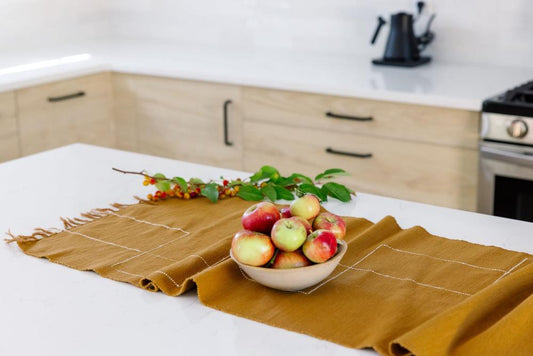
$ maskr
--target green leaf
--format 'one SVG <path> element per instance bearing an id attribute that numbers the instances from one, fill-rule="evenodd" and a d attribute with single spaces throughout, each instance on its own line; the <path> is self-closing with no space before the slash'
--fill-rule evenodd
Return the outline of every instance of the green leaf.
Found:
<path id="1" fill-rule="evenodd" d="M 189 183 L 193 185 L 200 185 L 205 183 L 199 178 L 194 177 L 189 179 Z"/>
<path id="2" fill-rule="evenodd" d="M 277 199 L 277 194 L 275 189 L 272 183 L 268 183 L 268 184 L 261 188 L 261 190 L 262 194 L 266 196 L 270 201 L 275 202 Z"/>
<path id="3" fill-rule="evenodd" d="M 181 191 L 186 192 L 188 188 L 187 183 L 184 178 L 178 177 L 173 177 L 172 180 L 172 182 L 180 186 Z"/>
<path id="4" fill-rule="evenodd" d="M 171 185 L 169 180 L 158 180 L 158 181 L 155 185 L 158 190 L 162 192 L 166 192 L 166 191 L 170 190 Z"/>
<path id="5" fill-rule="evenodd" d="M 219 195 L 218 196 L 217 184 L 215 183 L 209 183 L 202 189 L 201 190 L 201 195 L 205 196 L 206 197 L 214 203 L 217 202 Z"/>
<path id="6" fill-rule="evenodd" d="M 326 194 L 343 202 L 347 202 L 351 200 L 351 195 L 349 190 L 344 186 L 340 184 L 333 182 L 328 182 L 328 183 L 323 184 L 322 189 Z"/>
<path id="7" fill-rule="evenodd" d="M 164 174 L 160 173 L 155 173 L 153 177 L 157 179 L 164 179 L 166 178 Z"/>
<path id="8" fill-rule="evenodd" d="M 322 179 L 330 179 L 335 178 L 339 176 L 344 176 L 351 175 L 342 169 L 334 168 L 332 169 L 328 169 L 322 173 L 319 174 L 315 177 L 315 181 L 318 181 Z"/>
<path id="9" fill-rule="evenodd" d="M 322 201 L 327 201 L 327 194 L 326 194 L 319 188 L 311 184 L 301 184 L 298 188 L 301 192 L 315 195 Z"/>
<path id="10" fill-rule="evenodd" d="M 274 185 L 274 188 L 276 192 L 278 200 L 279 199 L 291 201 L 294 200 L 294 196 L 292 192 L 289 190 L 279 185 Z"/>
<path id="11" fill-rule="evenodd" d="M 313 184 L 313 181 L 309 177 L 299 173 L 294 173 L 287 178 L 291 180 L 292 180 L 293 183 L 300 184 L 300 183 L 307 184 Z"/>
<path id="12" fill-rule="evenodd" d="M 266 179 L 271 179 L 272 181 L 276 181 L 280 176 L 278 170 L 275 168 L 271 166 L 265 165 L 260 168 L 257 172 L 250 177 L 250 181 L 253 182 L 257 182 Z"/>
<path id="13" fill-rule="evenodd" d="M 250 185 L 245 185 L 241 186 L 239 191 L 236 195 L 243 199 L 249 201 L 258 201 L 263 200 L 264 197 L 262 193 L 259 189 L 254 186 Z"/>

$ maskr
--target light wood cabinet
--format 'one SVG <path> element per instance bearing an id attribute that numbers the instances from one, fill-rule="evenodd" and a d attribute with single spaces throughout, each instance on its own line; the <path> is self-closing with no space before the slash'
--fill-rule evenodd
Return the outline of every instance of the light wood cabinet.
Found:
<path id="1" fill-rule="evenodd" d="M 283 172 L 297 172 L 307 174 L 315 174 L 327 168 L 342 168 L 350 172 L 352 176 L 341 180 L 356 190 L 437 205 L 475 211 L 478 168 L 478 153 L 477 149 L 479 114 L 474 112 L 358 99 L 344 98 L 250 88 L 244 88 L 243 93 L 244 131 L 244 170 L 252 171 L 264 164 L 274 165 Z M 362 121 L 326 116 L 327 111 L 335 115 L 368 119 Z"/>
<path id="2" fill-rule="evenodd" d="M 0 93 L 0 162 L 16 158 L 20 156 L 20 152 L 18 128 L 16 113 L 15 96 L 13 91 Z"/>
<path id="3" fill-rule="evenodd" d="M 117 129 L 117 141 L 120 148 L 134 150 L 139 152 L 217 166 L 238 169 L 242 169 L 242 125 L 240 104 L 241 100 L 241 89 L 236 86 L 147 76 L 116 74 L 114 78 L 114 87 L 116 103 L 115 110 Z M 224 125 L 225 109 L 226 109 L 227 126 Z"/>
<path id="4" fill-rule="evenodd" d="M 315 128 L 323 130 L 383 137 L 428 143 L 471 148 L 477 148 L 479 135 L 479 112 L 445 108 L 398 103 L 364 99 L 340 97 L 246 87 L 243 91 L 244 115 L 247 121 L 254 121 L 274 123 L 298 127 Z"/>
<path id="5" fill-rule="evenodd" d="M 311 175 L 328 168 L 344 168 L 352 174 L 341 181 L 359 191 L 467 210 L 475 210 L 478 170 L 479 112 L 361 99 L 302 93 L 151 76 L 116 73 L 101 73 L 92 75 L 0 94 L 0 161 L 75 142 L 83 142 L 239 170 L 254 171 L 264 164 L 271 164 L 285 173 L 298 172 Z"/>
<path id="6" fill-rule="evenodd" d="M 80 142 L 111 147 L 115 146 L 115 140 L 113 114 L 113 99 L 110 73 L 101 73 L 23 89 L 16 92 L 22 156 L 76 142 Z"/>

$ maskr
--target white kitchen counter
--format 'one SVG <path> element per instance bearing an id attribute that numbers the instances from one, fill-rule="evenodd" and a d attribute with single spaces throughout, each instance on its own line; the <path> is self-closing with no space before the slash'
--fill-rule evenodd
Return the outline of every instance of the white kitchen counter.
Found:
<path id="1" fill-rule="evenodd" d="M 136 74 L 152 75 L 226 83 L 241 85 L 390 101 L 480 111 L 482 100 L 533 78 L 533 67 L 527 68 L 480 66 L 442 63 L 437 59 L 428 65 L 415 68 L 402 68 L 375 66 L 370 63 L 371 58 L 325 55 L 277 53 L 223 52 L 213 49 L 181 48 L 143 43 L 101 43 L 84 46 L 66 46 L 62 48 L 41 50 L 37 49 L 26 53 L 11 53 L 0 60 L 0 91 L 10 90 L 105 70 Z M 87 53 L 86 59 L 73 63 L 62 64 L 36 69 L 26 68 L 22 70 L 17 66 L 72 56 Z"/>
<path id="2" fill-rule="evenodd" d="M 201 305 L 194 291 L 175 298 L 159 293 L 151 293 L 133 286 L 103 278 L 92 272 L 82 272 L 22 254 L 16 245 L 0 245 L 0 269 L 4 272 L 0 292 L 0 355 L 132 355 L 165 354 L 204 355 L 210 354 L 241 355 L 303 354 L 308 355 L 366 355 L 375 353 L 367 350 L 353 350 L 303 335 L 268 326 L 213 310 Z M 188 177 L 212 178 L 222 175 L 229 177 L 246 177 L 246 173 L 80 144 L 76 144 L 0 164 L 0 231 L 11 231 L 18 234 L 30 233 L 35 227 L 61 227 L 59 217 L 74 217 L 93 208 L 104 207 L 113 202 L 134 203 L 133 195 L 144 195 L 150 190 L 142 185 L 142 177 L 118 174 L 111 167 L 133 170 L 146 169 L 154 173 L 158 171 Z M 533 253 L 533 224 L 529 223 L 359 193 L 352 203 L 328 202 L 325 207 L 338 214 L 365 217 L 375 222 L 387 215 L 394 215 L 403 228 L 419 224 L 438 235 L 525 252 Z"/>

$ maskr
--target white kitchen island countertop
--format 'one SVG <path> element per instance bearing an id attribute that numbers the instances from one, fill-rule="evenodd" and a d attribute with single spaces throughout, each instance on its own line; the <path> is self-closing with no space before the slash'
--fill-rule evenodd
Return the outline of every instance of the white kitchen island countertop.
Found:
<path id="1" fill-rule="evenodd" d="M 372 65 L 369 57 L 347 56 L 304 53 L 246 52 L 180 47 L 147 43 L 103 43 L 64 46 L 60 48 L 34 49 L 26 53 L 9 53 L 0 58 L 0 92 L 107 70 L 126 73 L 161 76 L 303 92 L 361 98 L 480 111 L 483 100 L 525 82 L 533 79 L 533 68 L 502 67 L 440 62 L 437 57 L 431 64 L 413 68 L 403 68 Z M 74 56 L 75 62 L 68 61 Z"/>
<path id="2" fill-rule="evenodd" d="M 0 245 L 0 268 L 4 272 L 0 293 L 0 355 L 137 355 L 160 354 L 205 355 L 209 354 L 238 355 L 367 355 L 375 352 L 367 350 L 353 350 L 331 343 L 227 314 L 202 306 L 193 290 L 179 297 L 170 297 L 160 293 L 151 293 L 133 286 L 103 278 L 92 272 L 82 272 L 22 254 L 15 244 Z M 0 232 L 11 231 L 18 234 L 30 233 L 35 227 L 61 227 L 59 217 L 74 217 L 83 212 L 115 202 L 134 203 L 133 195 L 145 195 L 149 189 L 141 185 L 142 177 L 113 173 L 111 166 L 133 171 L 144 169 L 189 177 L 211 178 L 223 175 L 227 177 L 246 177 L 246 173 L 81 144 L 76 144 L 0 164 Z M 434 234 L 483 244 L 500 246 L 508 249 L 533 253 L 533 224 L 524 222 L 359 193 L 353 202 L 346 204 L 336 201 L 326 202 L 325 207 L 338 214 L 363 217 L 376 221 L 387 215 L 393 215 L 404 228 L 419 224 Z"/>

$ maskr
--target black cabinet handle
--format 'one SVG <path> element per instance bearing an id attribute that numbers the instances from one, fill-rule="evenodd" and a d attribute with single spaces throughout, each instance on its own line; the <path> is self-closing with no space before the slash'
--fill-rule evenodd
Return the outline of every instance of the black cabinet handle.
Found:
<path id="1" fill-rule="evenodd" d="M 52 97 L 48 97 L 48 101 L 51 102 L 57 102 L 66 100 L 73 99 L 85 96 L 85 92 L 84 91 L 80 91 L 78 92 L 62 96 Z"/>
<path id="2" fill-rule="evenodd" d="M 230 142 L 228 138 L 228 107 L 232 102 L 231 100 L 227 100 L 224 102 L 223 109 L 223 117 L 224 137 L 224 144 L 227 146 L 232 146 L 234 142 Z"/>
<path id="3" fill-rule="evenodd" d="M 329 147 L 324 150 L 328 153 L 333 154 L 342 155 L 359 158 L 370 158 L 373 156 L 372 153 L 366 153 L 362 154 L 360 153 L 355 153 L 343 151 L 339 151 Z"/>
<path id="4" fill-rule="evenodd" d="M 337 114 L 330 112 L 326 112 L 325 116 L 338 119 L 352 120 L 355 121 L 373 121 L 373 117 L 372 116 L 364 117 L 353 116 Z"/>

